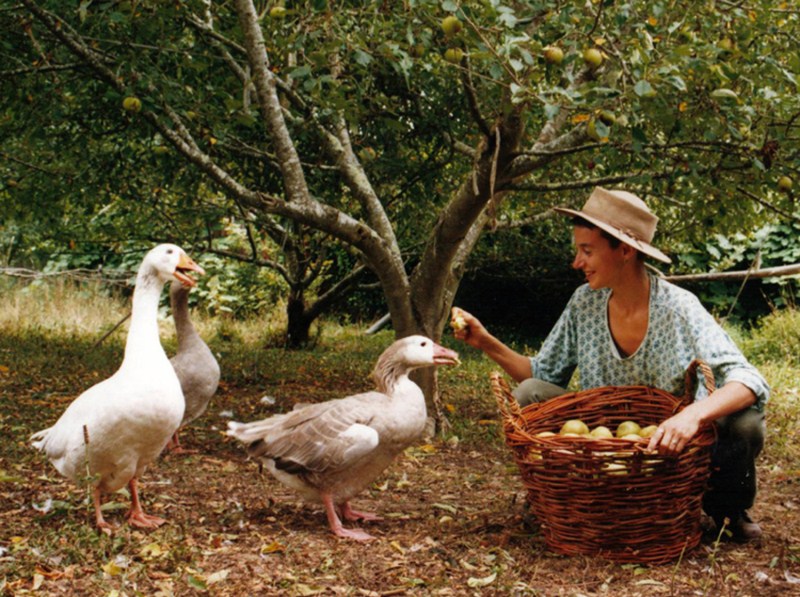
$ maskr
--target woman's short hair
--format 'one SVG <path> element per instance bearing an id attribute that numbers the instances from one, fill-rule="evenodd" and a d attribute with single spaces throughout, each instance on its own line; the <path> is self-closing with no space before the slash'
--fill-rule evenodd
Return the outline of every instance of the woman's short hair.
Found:
<path id="1" fill-rule="evenodd" d="M 602 237 L 606 239 L 612 249 L 617 249 L 622 244 L 621 240 L 613 236 L 598 226 L 579 216 L 572 217 L 572 222 L 574 226 L 579 226 L 591 229 L 598 229 L 600 232 Z M 645 254 L 637 250 L 636 252 L 638 261 L 644 261 L 645 257 Z"/>
<path id="2" fill-rule="evenodd" d="M 594 224 L 583 218 L 578 216 L 572 217 L 572 222 L 574 226 L 579 226 L 591 229 L 599 229 L 602 236 L 604 238 L 608 241 L 612 249 L 618 248 L 622 242 L 621 240 L 613 236 L 604 230 Z"/>

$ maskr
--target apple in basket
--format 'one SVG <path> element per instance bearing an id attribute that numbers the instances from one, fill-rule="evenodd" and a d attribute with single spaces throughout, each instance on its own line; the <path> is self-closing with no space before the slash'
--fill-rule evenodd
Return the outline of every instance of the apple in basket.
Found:
<path id="1" fill-rule="evenodd" d="M 658 425 L 650 425 L 645 427 L 640 430 L 639 435 L 643 438 L 650 438 L 654 435 L 658 428 Z"/>
<path id="2" fill-rule="evenodd" d="M 633 434 L 638 435 L 641 429 L 638 423 L 630 420 L 626 420 L 619 424 L 616 430 L 616 437 L 621 438 Z"/>
<path id="3" fill-rule="evenodd" d="M 598 439 L 605 439 L 612 438 L 615 436 L 608 427 L 604 426 L 598 426 L 591 430 L 589 435 L 593 438 Z"/>
<path id="4" fill-rule="evenodd" d="M 559 432 L 559 435 L 566 436 L 583 436 L 589 434 L 589 428 L 584 422 L 579 419 L 572 419 L 566 421 L 562 426 Z"/>

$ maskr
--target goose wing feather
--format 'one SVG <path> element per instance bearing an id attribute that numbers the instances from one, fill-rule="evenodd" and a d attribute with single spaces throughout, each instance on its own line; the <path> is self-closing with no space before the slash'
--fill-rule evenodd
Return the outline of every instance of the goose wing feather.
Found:
<path id="1" fill-rule="evenodd" d="M 252 457 L 272 459 L 278 468 L 291 472 L 310 472 L 324 474 L 347 469 L 379 447 L 382 427 L 379 414 L 385 410 L 389 397 L 377 392 L 369 392 L 341 399 L 310 405 L 301 409 L 249 424 L 231 423 L 229 434 L 242 441 L 250 443 L 248 452 Z"/>

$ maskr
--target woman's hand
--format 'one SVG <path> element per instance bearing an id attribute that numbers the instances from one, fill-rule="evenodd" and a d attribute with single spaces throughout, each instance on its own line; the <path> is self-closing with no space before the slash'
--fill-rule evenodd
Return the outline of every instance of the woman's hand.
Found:
<path id="1" fill-rule="evenodd" d="M 702 422 L 690 405 L 679 413 L 661 423 L 652 437 L 648 446 L 648 450 L 656 450 L 666 456 L 676 456 L 681 453 L 691 439 L 697 432 Z"/>
<path id="2" fill-rule="evenodd" d="M 481 341 L 488 336 L 488 332 L 478 319 L 468 312 L 457 307 L 453 307 L 451 313 L 451 319 L 450 324 L 453 330 L 453 334 L 455 338 L 465 342 L 469 345 L 479 349 L 481 348 Z"/>

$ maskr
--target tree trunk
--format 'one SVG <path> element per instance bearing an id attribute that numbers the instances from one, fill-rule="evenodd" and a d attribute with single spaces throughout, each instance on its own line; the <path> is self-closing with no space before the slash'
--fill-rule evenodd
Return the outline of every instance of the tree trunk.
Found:
<path id="1" fill-rule="evenodd" d="M 286 346 L 293 349 L 305 347 L 308 344 L 310 335 L 310 326 L 313 320 L 307 313 L 302 291 L 298 293 L 295 289 L 291 289 L 289 295 L 286 310 L 288 319 L 286 337 Z"/>

